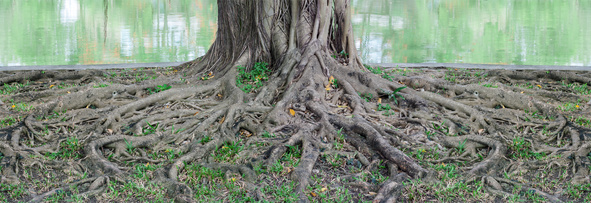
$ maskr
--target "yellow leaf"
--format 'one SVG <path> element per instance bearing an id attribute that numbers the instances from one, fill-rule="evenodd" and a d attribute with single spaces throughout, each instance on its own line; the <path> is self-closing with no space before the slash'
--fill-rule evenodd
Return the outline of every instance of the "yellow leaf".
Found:
<path id="1" fill-rule="evenodd" d="M 236 178 L 231 178 L 232 183 L 233 182 L 236 181 Z"/>
<path id="2" fill-rule="evenodd" d="M 15 108 L 17 106 L 13 105 L 12 104 L 12 108 Z"/>
<path id="3" fill-rule="evenodd" d="M 381 104 L 382 99 L 380 98 L 378 98 L 378 103 Z"/>
<path id="4" fill-rule="evenodd" d="M 224 122 L 225 118 L 225 116 L 223 117 L 222 118 L 219 122 L 220 124 Z"/>
<path id="5" fill-rule="evenodd" d="M 194 115 L 194 116 L 198 114 L 200 112 L 197 111 Z"/>
<path id="6" fill-rule="evenodd" d="M 216 95 L 219 97 L 222 97 L 222 95 L 220 94 Z"/>
<path id="7" fill-rule="evenodd" d="M 331 77 L 330 75 L 329 80 L 331 83 L 334 79 L 334 77 L 332 76 Z"/>
<path id="8" fill-rule="evenodd" d="M 314 197 L 318 196 L 317 195 L 317 194 L 313 192 L 309 193 Z"/>
<path id="9" fill-rule="evenodd" d="M 147 165 L 144 166 L 149 166 L 150 163 L 149 162 L 145 164 Z"/>
<path id="10" fill-rule="evenodd" d="M 540 88 L 542 88 L 542 86 L 540 85 L 536 85 Z"/>
<path id="11" fill-rule="evenodd" d="M 50 88 L 51 88 L 56 85 L 50 85 L 49 89 Z"/>
<path id="12" fill-rule="evenodd" d="M 525 92 L 523 91 L 519 93 L 523 94 Z"/>
<path id="13" fill-rule="evenodd" d="M 322 187 L 320 191 L 323 192 L 327 191 L 327 188 L 325 186 L 323 189 Z"/>
<path id="14" fill-rule="evenodd" d="M 289 113 L 293 116 L 295 116 L 295 111 L 293 109 L 289 109 Z"/>
<path id="15" fill-rule="evenodd" d="M 574 106 L 577 108 L 579 108 L 579 105 Z"/>
<path id="16" fill-rule="evenodd" d="M 69 94 L 72 92 L 68 91 L 66 92 Z"/>

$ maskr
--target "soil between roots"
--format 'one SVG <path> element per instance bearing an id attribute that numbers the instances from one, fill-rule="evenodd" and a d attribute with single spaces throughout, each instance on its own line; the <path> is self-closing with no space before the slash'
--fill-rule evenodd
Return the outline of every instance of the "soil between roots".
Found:
<path id="1" fill-rule="evenodd" d="M 591 183 L 589 179 L 591 148 L 590 73 L 571 71 L 509 71 L 505 70 L 380 68 L 376 67 L 367 72 L 330 71 L 336 80 L 308 78 L 321 74 L 309 73 L 289 87 L 273 87 L 273 77 L 248 95 L 262 95 L 243 100 L 237 96 L 239 88 L 225 82 L 235 80 L 233 75 L 218 76 L 211 74 L 192 76 L 173 68 L 148 68 L 109 70 L 1 72 L 0 136 L 1 168 L 0 200 L 12 202 L 20 201 L 179 202 L 291 201 L 304 200 L 313 202 L 390 201 L 444 201 L 448 202 L 471 201 L 591 201 Z"/>

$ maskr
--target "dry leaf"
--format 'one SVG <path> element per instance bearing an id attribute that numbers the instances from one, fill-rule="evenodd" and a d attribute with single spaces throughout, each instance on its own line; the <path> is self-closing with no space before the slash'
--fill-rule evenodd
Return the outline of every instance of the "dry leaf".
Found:
<path id="1" fill-rule="evenodd" d="M 50 85 L 49 88 L 51 88 L 56 85 Z"/>
<path id="2" fill-rule="evenodd" d="M 485 130 L 483 129 L 479 129 L 478 132 L 478 134 L 483 134 Z"/>
<path id="3" fill-rule="evenodd" d="M 309 194 L 314 197 L 318 196 L 317 195 L 316 193 L 312 192 Z"/>
<path id="4" fill-rule="evenodd" d="M 326 91 L 330 91 L 331 89 L 330 84 L 327 84 L 325 87 Z"/>
<path id="5" fill-rule="evenodd" d="M 523 94 L 525 92 L 523 91 L 519 93 Z"/>
<path id="6" fill-rule="evenodd" d="M 222 95 L 220 94 L 216 95 L 219 97 L 222 97 Z"/>
<path id="7" fill-rule="evenodd" d="M 320 191 L 323 192 L 327 191 L 327 188 L 325 186 L 323 189 L 322 187 Z"/>
<path id="8" fill-rule="evenodd" d="M 194 115 L 194 116 L 198 114 L 200 112 L 197 111 Z"/>
<path id="9" fill-rule="evenodd" d="M 378 193 L 373 192 L 369 192 L 369 195 L 373 196 L 377 194 Z"/>
<path id="10" fill-rule="evenodd" d="M 381 104 L 382 99 L 380 98 L 378 98 L 378 103 Z"/>
<path id="11" fill-rule="evenodd" d="M 331 77 L 330 75 L 329 80 L 331 83 L 334 79 L 334 77 L 332 76 Z"/>
<path id="12" fill-rule="evenodd" d="M 72 92 L 68 91 L 66 92 L 69 94 Z"/>
<path id="13" fill-rule="evenodd" d="M 289 109 L 289 113 L 293 116 L 295 116 L 295 111 L 293 109 Z"/>
<path id="14" fill-rule="evenodd" d="M 219 122 L 221 124 L 224 122 L 225 118 L 225 116 L 223 117 L 222 118 Z"/>
<path id="15" fill-rule="evenodd" d="M 113 132 L 113 130 L 112 129 L 108 129 L 106 130 L 108 134 L 112 134 Z"/>

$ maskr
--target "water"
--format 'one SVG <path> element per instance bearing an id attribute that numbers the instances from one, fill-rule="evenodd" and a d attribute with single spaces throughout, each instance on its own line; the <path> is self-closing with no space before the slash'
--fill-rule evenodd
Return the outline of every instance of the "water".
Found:
<path id="1" fill-rule="evenodd" d="M 471 63 L 494 64 L 591 66 L 591 1 L 585 0 L 373 0 L 369 3 L 364 0 L 352 0 L 353 24 L 356 42 L 363 60 L 367 63 Z M 66 0 L 0 0 L 0 66 L 138 63 L 188 61 L 204 54 L 213 41 L 217 27 L 217 9 L 215 0 Z"/>

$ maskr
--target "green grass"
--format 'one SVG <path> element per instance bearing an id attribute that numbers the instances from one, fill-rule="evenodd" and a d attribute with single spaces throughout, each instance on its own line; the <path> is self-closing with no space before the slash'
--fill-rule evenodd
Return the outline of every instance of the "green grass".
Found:
<path id="1" fill-rule="evenodd" d="M 17 116 L 16 118 L 12 116 L 8 116 L 0 120 L 0 128 L 7 127 L 15 124 L 19 122 L 20 122 L 21 119 L 20 116 Z"/>
<path id="2" fill-rule="evenodd" d="M 246 93 L 249 93 L 263 86 L 263 82 L 267 80 L 271 72 L 267 66 L 268 64 L 264 62 L 257 62 L 251 69 L 250 71 L 247 71 L 245 67 L 241 66 L 238 66 L 238 74 L 236 78 L 236 84 L 240 89 Z"/>
<path id="3" fill-rule="evenodd" d="M 238 158 L 237 154 L 243 150 L 245 146 L 241 144 L 240 145 L 241 140 L 237 140 L 239 141 L 226 143 L 217 149 L 216 149 L 212 155 L 215 161 L 220 162 L 226 162 L 235 163 Z"/>
<path id="4" fill-rule="evenodd" d="M 147 88 L 148 94 L 156 94 L 156 93 L 164 91 L 172 88 L 173 87 L 167 84 L 162 84 L 164 85 L 157 85 L 156 87 L 152 88 Z"/>
<path id="5" fill-rule="evenodd" d="M 524 159 L 528 160 L 533 158 L 537 159 L 541 159 L 547 156 L 544 152 L 540 153 L 533 152 L 531 149 L 531 143 L 521 137 L 515 137 L 511 143 L 510 142 L 509 149 L 512 151 L 509 153 L 512 158 L 519 159 Z"/>
<path id="6" fill-rule="evenodd" d="M 80 150 L 82 149 L 82 145 L 81 145 L 76 137 L 71 137 L 61 142 L 60 148 L 61 149 L 57 152 L 52 153 L 48 152 L 44 155 L 50 160 L 59 159 L 57 158 L 66 159 L 72 159 L 81 158 Z"/>
<path id="7" fill-rule="evenodd" d="M 569 84 L 564 83 L 564 81 L 562 81 L 562 86 L 572 89 L 576 94 L 585 95 L 591 95 L 591 87 L 590 87 L 586 84 L 571 83 Z"/>
<path id="8" fill-rule="evenodd" d="M 10 85 L 5 83 L 3 86 L 3 87 L 0 92 L 0 94 L 4 95 L 8 95 L 13 94 L 19 91 L 19 89 L 23 89 L 23 88 L 28 86 L 31 84 L 28 82 L 26 83 L 14 83 Z"/>

